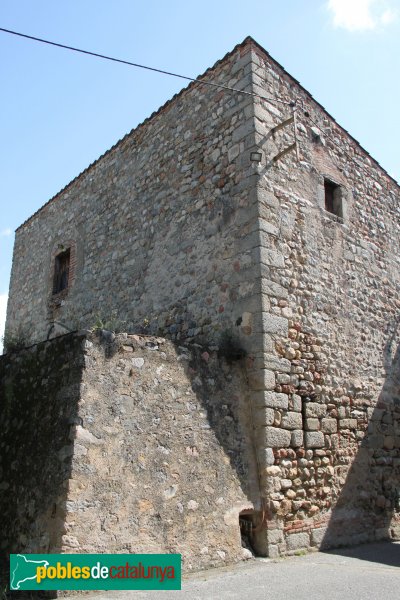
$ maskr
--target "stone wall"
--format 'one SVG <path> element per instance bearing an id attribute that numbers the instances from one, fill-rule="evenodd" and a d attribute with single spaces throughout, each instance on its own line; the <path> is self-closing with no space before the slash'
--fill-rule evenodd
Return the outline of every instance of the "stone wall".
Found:
<path id="1" fill-rule="evenodd" d="M 400 395 L 398 362 L 400 257 L 396 250 L 400 237 L 399 211 L 400 199 L 399 187 L 333 119 L 286 73 L 259 48 L 254 48 L 253 90 L 287 103 L 268 104 L 256 98 L 254 105 L 256 140 L 264 157 L 259 167 L 258 192 L 261 224 L 262 314 L 264 349 L 261 363 L 268 371 L 263 379 L 268 382 L 256 401 L 264 404 L 266 432 L 263 439 L 268 453 L 264 493 L 268 509 L 268 527 L 264 540 L 270 556 L 293 552 L 312 546 L 334 546 L 400 535 Z M 343 221 L 324 209 L 324 177 L 341 187 L 343 207 Z M 296 108 L 299 161 L 294 150 L 274 164 L 271 159 L 294 141 L 294 126 L 290 124 L 274 133 L 272 129 L 293 115 L 293 104 Z"/>
<path id="2" fill-rule="evenodd" d="M 7 570 L 8 554 L 20 552 L 54 552 L 60 547 L 65 519 L 65 506 L 68 489 L 67 485 L 71 475 L 71 462 L 73 450 L 70 432 L 77 420 L 83 361 L 83 337 L 70 335 L 26 349 L 0 357 L 0 529 L 1 571 Z M 8 571 L 4 580 L 8 581 Z"/>
<path id="3" fill-rule="evenodd" d="M 198 345 L 180 346 L 161 338 L 103 332 L 98 335 L 68 335 L 1 358 L 2 406 L 1 503 L 2 556 L 10 552 L 181 553 L 185 571 L 238 561 L 243 555 L 239 525 L 239 512 L 252 510 L 259 500 L 258 478 L 252 438 L 247 386 L 242 361 L 232 362 Z"/>
<path id="4" fill-rule="evenodd" d="M 94 336 L 87 344 L 80 411 L 82 425 L 76 427 L 75 449 L 68 498 L 66 528 L 68 532 L 62 550 L 68 552 L 181 552 L 185 570 L 221 564 L 239 559 L 242 555 L 239 527 L 239 511 L 253 507 L 259 496 L 258 483 L 251 438 L 251 416 L 248 411 L 248 394 L 242 366 L 228 363 L 222 358 L 197 346 L 176 346 L 162 338 L 131 336 L 123 334 L 111 342 L 99 344 Z"/>
<path id="5" fill-rule="evenodd" d="M 259 310 L 259 292 L 254 281 L 254 271 L 258 268 L 251 251 L 255 244 L 253 232 L 257 216 L 255 188 L 251 194 L 250 187 L 256 171 L 249 157 L 254 143 L 254 134 L 251 96 L 232 93 L 212 87 L 190 85 L 99 159 L 17 230 L 7 320 L 7 333 L 12 334 L 20 328 L 27 341 L 39 341 L 71 329 L 91 327 L 98 321 L 123 331 L 155 332 L 177 340 L 195 336 L 208 342 L 231 328 L 245 311 Z M 251 84 L 251 54 L 248 46 L 242 46 L 204 74 L 204 80 L 248 89 Z M 54 260 L 58 252 L 71 248 L 70 283 L 68 290 L 53 295 Z M 244 316 L 243 327 L 248 337 L 252 333 Z"/>

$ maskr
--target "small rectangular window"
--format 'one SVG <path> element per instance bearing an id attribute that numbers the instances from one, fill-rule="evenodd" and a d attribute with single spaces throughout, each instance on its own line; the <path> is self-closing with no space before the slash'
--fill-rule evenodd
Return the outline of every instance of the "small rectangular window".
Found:
<path id="1" fill-rule="evenodd" d="M 53 294 L 56 294 L 68 288 L 69 273 L 70 261 L 70 248 L 55 256 L 54 274 L 53 289 Z"/>
<path id="2" fill-rule="evenodd" d="M 342 196 L 340 186 L 327 179 L 324 180 L 325 200 L 325 209 L 329 212 L 335 215 L 341 219 L 343 218 L 342 201 Z"/>

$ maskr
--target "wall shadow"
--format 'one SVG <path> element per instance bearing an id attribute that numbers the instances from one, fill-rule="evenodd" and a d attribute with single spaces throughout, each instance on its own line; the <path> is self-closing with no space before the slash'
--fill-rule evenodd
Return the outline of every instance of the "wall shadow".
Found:
<path id="1" fill-rule="evenodd" d="M 208 352 L 206 347 L 200 346 L 194 343 L 187 344 L 192 357 L 188 364 L 186 371 L 200 405 L 207 412 L 207 420 L 221 447 L 228 458 L 231 467 L 239 479 L 242 491 L 258 510 L 260 501 L 259 479 L 254 444 L 254 425 L 250 402 L 251 402 L 244 355 L 236 348 L 217 351 Z M 176 347 L 178 356 L 180 352 L 178 344 Z"/>
<path id="2" fill-rule="evenodd" d="M 56 598 L 56 592 L 10 591 L 9 554 L 48 553 L 60 552 L 64 527 L 68 481 L 71 477 L 73 442 L 71 438 L 71 428 L 76 422 L 83 363 L 82 346 L 84 338 L 69 334 L 0 357 L 0 536 L 0 596 L 19 599 Z"/>
<path id="3" fill-rule="evenodd" d="M 82 424 L 79 409 L 85 365 L 84 346 L 86 337 L 71 333 L 4 356 L 0 360 L 0 500 L 1 592 L 5 597 L 27 599 L 57 597 L 57 592 L 37 592 L 9 591 L 9 554 L 38 554 L 71 552 L 66 527 L 67 520 L 68 481 L 73 478 L 77 463 L 73 461 L 74 426 Z M 241 510 L 259 504 L 258 473 L 254 454 L 251 416 L 249 412 L 247 376 L 242 355 L 228 358 L 197 344 L 181 342 L 173 344 L 180 370 L 183 366 L 193 393 L 188 396 L 188 415 L 195 410 L 195 427 L 190 426 L 180 433 L 186 449 L 196 451 L 196 444 L 207 444 L 208 453 L 215 447 L 216 455 L 210 457 L 208 468 L 218 477 L 214 482 L 215 498 L 205 501 L 211 507 L 207 516 L 211 528 L 216 512 L 220 515 L 222 531 L 227 533 L 227 544 L 237 545 L 236 557 L 242 552 L 238 517 Z M 205 481 L 192 455 L 183 455 L 178 462 L 186 465 L 185 476 L 196 494 L 200 494 Z M 110 332 L 101 332 L 100 340 L 106 359 L 119 352 L 120 340 Z M 167 537 L 167 527 L 160 523 L 160 537 L 165 537 L 166 547 L 174 541 Z M 199 526 L 189 514 L 189 530 Z M 151 336 L 147 338 L 146 347 L 151 347 Z M 177 523 L 183 518 L 178 514 Z"/>
<path id="4" fill-rule="evenodd" d="M 236 361 L 230 362 L 213 348 L 186 340 L 177 342 L 154 336 L 130 333 L 112 334 L 102 331 L 91 337 L 92 349 L 88 351 L 88 371 L 84 374 L 85 390 L 82 399 L 82 419 L 89 415 L 99 425 L 96 434 L 106 442 L 91 458 L 97 466 L 93 488 L 83 493 L 83 498 L 94 506 L 71 523 L 71 534 L 84 541 L 86 548 L 113 548 L 129 552 L 172 552 L 182 554 L 184 569 L 207 568 L 244 558 L 238 518 L 242 511 L 259 510 L 260 496 L 254 454 L 248 396 L 248 383 L 243 359 L 235 354 Z M 76 466 L 78 488 L 82 464 L 77 457 Z M 116 518 L 110 523 L 108 517 L 111 513 Z M 108 526 L 96 529 L 104 521 Z M 113 434 L 108 432 L 111 423 Z"/>
<path id="5" fill-rule="evenodd" d="M 384 349 L 383 359 L 385 378 L 383 386 L 375 406 L 370 405 L 374 399 L 366 399 L 363 390 L 354 391 L 351 408 L 351 416 L 358 421 L 357 429 L 363 437 L 357 447 L 345 432 L 341 432 L 340 447 L 336 449 L 335 466 L 335 477 L 338 485 L 333 501 L 335 505 L 325 534 L 322 541 L 321 550 L 338 547 L 400 538 L 400 345 L 397 346 L 399 323 L 396 323 Z M 400 544 L 382 545 L 383 552 L 378 555 L 371 557 L 368 549 L 358 548 L 353 551 L 335 550 L 337 554 L 351 555 L 395 566 L 400 565 Z"/>
<path id="6" fill-rule="evenodd" d="M 245 362 L 245 353 L 235 346 L 209 350 L 206 345 L 201 345 L 191 342 L 174 342 L 178 358 L 185 346 L 189 350 L 191 358 L 187 363 L 185 370 L 200 406 L 206 413 L 208 423 L 219 444 L 229 461 L 230 466 L 237 476 L 242 490 L 249 500 L 259 510 L 260 499 L 259 480 L 254 444 L 253 417 L 250 405 L 250 393 Z"/>
<path id="7" fill-rule="evenodd" d="M 354 558 L 367 561 L 371 563 L 378 563 L 393 567 L 400 567 L 400 542 L 384 541 L 374 543 L 366 544 L 349 548 L 341 548 L 333 550 L 324 550 L 323 552 L 327 554 L 332 554 L 350 558 Z"/>

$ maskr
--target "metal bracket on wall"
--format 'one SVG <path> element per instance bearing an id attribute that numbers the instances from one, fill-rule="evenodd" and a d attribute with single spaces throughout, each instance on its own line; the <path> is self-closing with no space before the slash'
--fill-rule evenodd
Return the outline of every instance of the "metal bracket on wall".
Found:
<path id="1" fill-rule="evenodd" d="M 292 124 L 293 124 L 294 134 L 294 143 L 278 153 L 275 157 L 273 157 L 271 162 L 274 163 L 278 162 L 281 158 L 293 150 L 297 151 L 296 152 L 296 157 L 299 162 L 299 155 L 297 135 L 297 122 L 296 109 L 293 110 L 293 115 L 276 126 L 272 128 L 270 133 L 274 136 L 276 132 Z"/>

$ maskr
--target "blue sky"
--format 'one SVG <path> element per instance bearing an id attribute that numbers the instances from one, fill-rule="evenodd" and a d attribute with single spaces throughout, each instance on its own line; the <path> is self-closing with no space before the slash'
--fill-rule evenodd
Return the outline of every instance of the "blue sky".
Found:
<path id="1" fill-rule="evenodd" d="M 399 110 L 400 0 L 255 0 L 246 3 L 236 0 L 191 2 L 178 0 L 138 2 L 134 0 L 72 0 L 62 2 L 51 0 L 2 0 L 0 7 L 0 26 L 101 53 L 196 77 L 248 35 L 252 36 L 263 46 L 369 151 L 394 178 L 400 181 L 400 125 Z M 1 79 L 0 112 L 0 193 L 1 207 L 0 230 L 0 333 L 4 318 L 15 228 L 101 154 L 184 86 L 181 80 L 104 61 L 28 41 L 0 32 L 0 75 Z"/>

